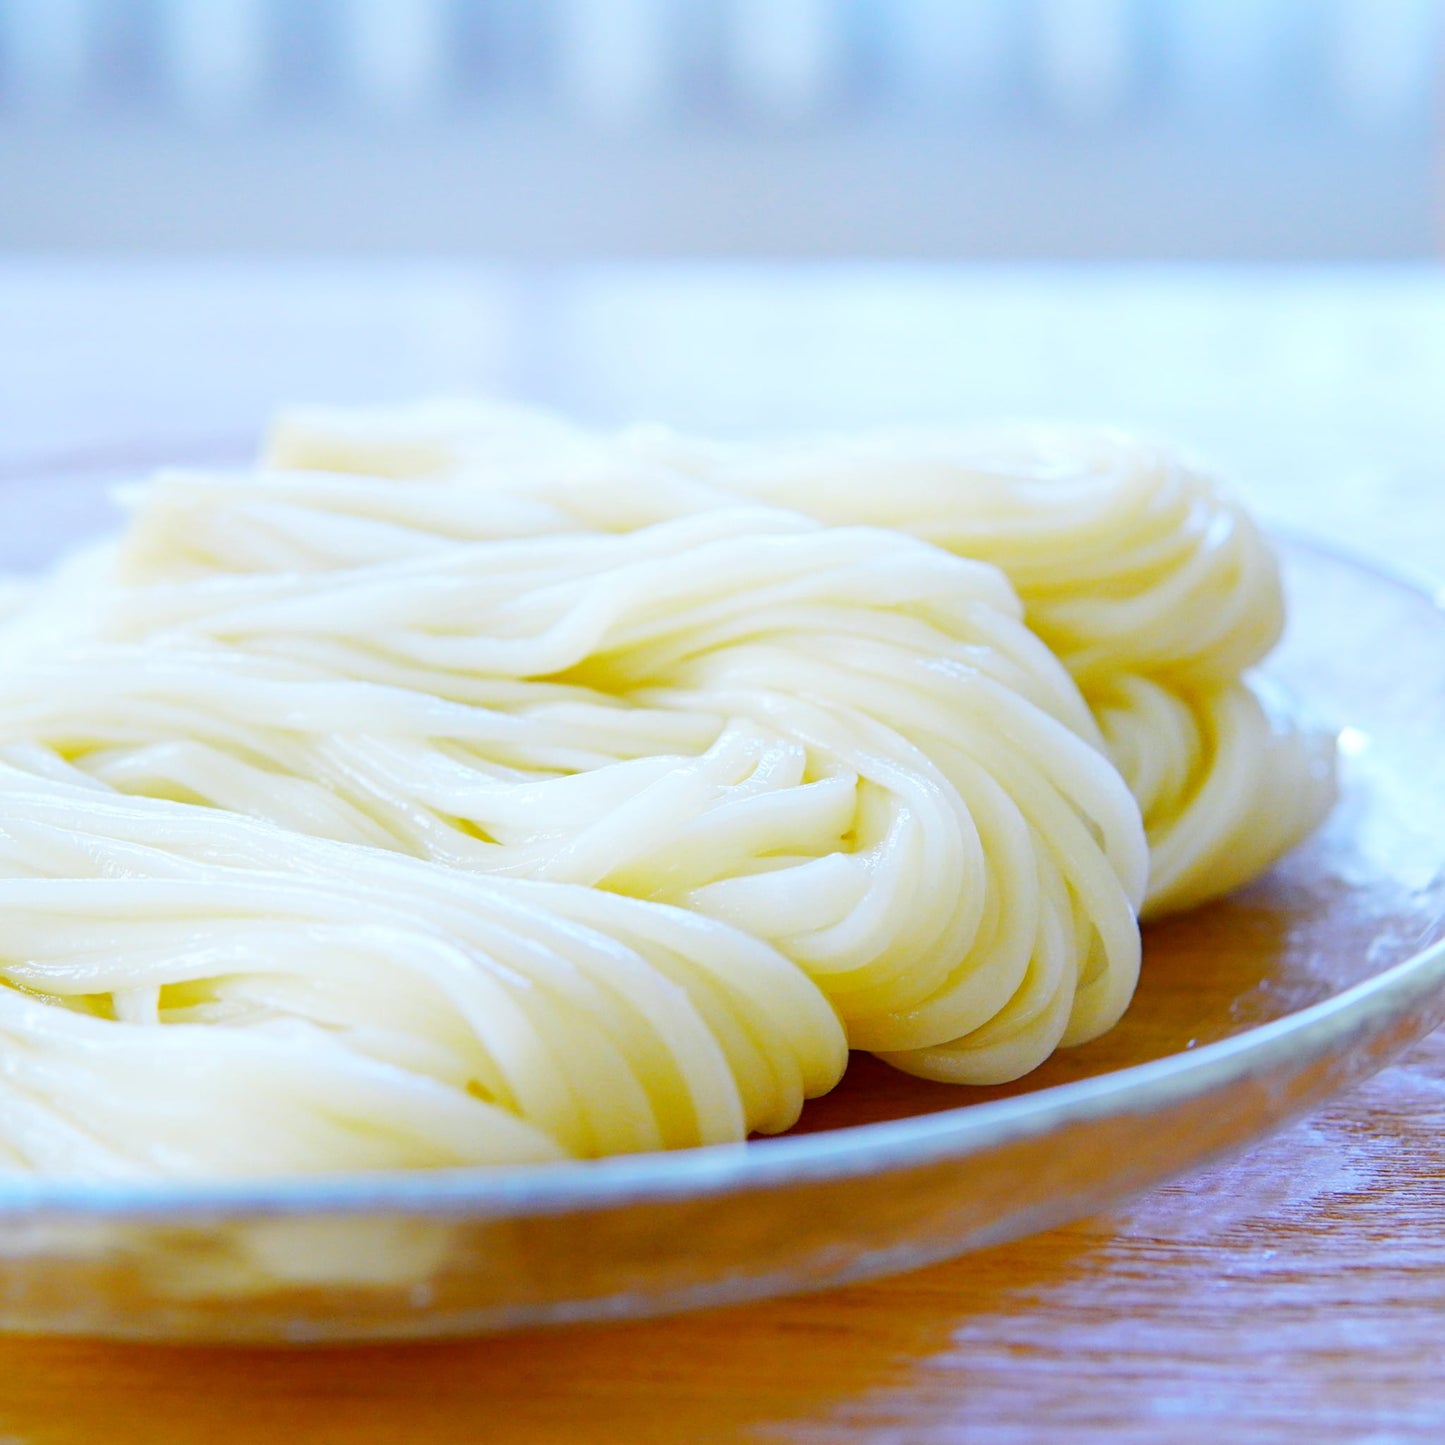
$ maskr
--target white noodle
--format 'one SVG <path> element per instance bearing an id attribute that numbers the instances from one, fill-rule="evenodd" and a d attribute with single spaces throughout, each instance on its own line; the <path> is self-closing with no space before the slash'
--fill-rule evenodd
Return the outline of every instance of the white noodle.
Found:
<path id="1" fill-rule="evenodd" d="M 889 438 L 741 450 L 641 431 L 600 439 L 531 413 L 462 407 L 389 416 L 299 418 L 278 433 L 283 460 L 380 474 L 164 475 L 136 495 L 127 536 L 31 589 L 0 620 L 0 907 L 6 920 L 0 964 L 0 1162 L 47 1173 L 208 1174 L 514 1163 L 721 1142 L 785 1128 L 841 1075 L 849 1043 L 934 1079 L 996 1083 L 1112 1026 L 1130 1001 L 1153 845 L 1153 907 L 1187 905 L 1253 876 L 1314 823 L 1328 794 L 1328 760 L 1240 680 L 1278 633 L 1279 591 L 1270 552 L 1244 517 L 1188 469 L 1119 441 L 991 440 L 965 465 L 959 439 Z"/>

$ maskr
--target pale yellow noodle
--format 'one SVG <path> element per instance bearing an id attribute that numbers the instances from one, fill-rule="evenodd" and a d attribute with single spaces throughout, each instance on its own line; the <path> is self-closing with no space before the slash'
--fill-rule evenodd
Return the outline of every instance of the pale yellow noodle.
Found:
<path id="1" fill-rule="evenodd" d="M 1094 710 L 1117 712 L 1138 678 L 1163 689 L 1192 714 L 1191 735 L 1203 748 L 1234 732 L 1240 688 L 1255 689 L 1247 671 L 1277 642 L 1284 614 L 1274 553 L 1247 513 L 1200 468 L 1164 447 L 1106 430 L 1042 426 L 825 435 L 742 445 L 699 440 L 650 425 L 608 435 L 589 433 L 546 414 L 499 403 L 445 401 L 361 412 L 300 410 L 282 414 L 273 428 L 268 457 L 276 465 L 431 479 L 404 488 L 417 506 L 427 494 L 440 508 L 425 521 L 403 501 L 395 523 L 446 537 L 466 533 L 467 485 L 565 509 L 580 524 L 614 530 L 746 497 L 792 508 L 829 522 L 893 527 L 1001 567 L 1019 591 L 1030 627 L 1065 661 Z M 1267 691 L 1258 700 L 1270 717 L 1255 733 L 1286 780 L 1269 800 L 1213 792 L 1211 829 L 1183 828 L 1178 809 L 1141 801 L 1157 867 L 1145 911 L 1156 914 L 1216 897 L 1241 882 L 1241 857 L 1257 873 L 1316 826 L 1332 799 L 1329 740 L 1294 716 L 1289 700 Z M 1216 758 L 1161 755 L 1181 735 L 1137 728 L 1134 743 L 1161 753 L 1149 767 L 1183 769 L 1202 786 Z M 290 481 L 279 482 L 272 521 L 280 534 L 291 525 Z"/>
<path id="2" fill-rule="evenodd" d="M 729 1141 L 784 1128 L 841 1074 L 848 1043 L 933 1079 L 997 1083 L 1109 1028 L 1128 1005 L 1139 966 L 1138 910 L 1187 906 L 1254 876 L 1315 822 L 1329 794 L 1330 756 L 1244 675 L 1276 639 L 1282 614 L 1273 556 L 1250 521 L 1195 470 L 1143 445 L 1092 433 L 894 434 L 739 448 L 644 429 L 604 437 L 516 408 L 447 404 L 392 414 L 295 415 L 272 439 L 277 459 L 319 471 L 163 475 L 134 495 L 127 534 L 17 595 L 0 616 L 0 1038 L 0 1163 L 69 1174 L 212 1174 L 518 1163 Z"/>

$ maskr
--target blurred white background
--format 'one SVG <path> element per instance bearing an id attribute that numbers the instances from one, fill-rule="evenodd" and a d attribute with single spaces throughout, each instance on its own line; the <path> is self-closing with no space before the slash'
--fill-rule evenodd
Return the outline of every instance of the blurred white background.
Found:
<path id="1" fill-rule="evenodd" d="M 1440 83 L 1445 0 L 0 0 L 0 249 L 255 253 L 461 254 L 513 259 L 685 255 L 1311 259 L 1428 257 L 1440 251 Z"/>

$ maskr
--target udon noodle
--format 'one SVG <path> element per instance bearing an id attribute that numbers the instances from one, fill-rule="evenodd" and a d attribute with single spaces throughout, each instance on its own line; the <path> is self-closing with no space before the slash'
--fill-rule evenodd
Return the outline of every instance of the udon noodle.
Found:
<path id="1" fill-rule="evenodd" d="M 1329 746 L 1245 675 L 1278 636 L 1282 610 L 1272 553 L 1248 519 L 1197 472 L 1142 444 L 1093 435 L 892 436 L 743 447 L 689 441 L 654 429 L 596 436 L 534 412 L 482 405 L 290 417 L 276 431 L 269 468 L 240 475 L 164 474 L 135 494 L 126 534 L 41 580 L 0 615 L 0 891 L 4 896 L 0 1165 L 50 1173 L 195 1175 L 519 1163 L 730 1141 L 785 1128 L 841 1075 L 850 1045 L 936 1080 L 1002 1082 L 1109 1028 L 1127 1007 L 1139 969 L 1138 915 L 1210 898 L 1263 870 L 1311 827 L 1329 801 Z"/>
<path id="2" fill-rule="evenodd" d="M 1181 456 L 1144 440 L 1105 430 L 1041 426 L 811 437 L 746 445 L 700 441 L 654 425 L 608 435 L 586 432 L 547 413 L 496 402 L 440 402 L 371 411 L 297 410 L 278 418 L 268 451 L 276 466 L 463 482 L 504 495 L 511 506 L 528 506 L 531 526 L 580 525 L 616 530 L 744 497 L 794 509 L 829 523 L 887 526 L 1000 568 L 1018 592 L 1030 628 L 1064 661 L 1099 720 L 1111 755 L 1142 805 L 1154 862 L 1145 915 L 1191 907 L 1238 887 L 1292 847 L 1315 826 L 1329 802 L 1333 743 L 1319 728 L 1298 725 L 1290 702 L 1267 694 L 1247 675 L 1280 637 L 1283 607 L 1275 555 L 1251 518 L 1213 479 Z M 467 535 L 465 491 L 413 484 L 386 518 L 409 535 Z"/>

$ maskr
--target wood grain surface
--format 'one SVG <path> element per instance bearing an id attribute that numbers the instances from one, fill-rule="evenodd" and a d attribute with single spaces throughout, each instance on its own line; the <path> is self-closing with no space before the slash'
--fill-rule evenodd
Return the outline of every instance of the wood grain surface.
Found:
<path id="1" fill-rule="evenodd" d="M 16 1337 L 0 1340 L 0 1442 L 461 1441 L 1104 1442 L 1247 1441 L 1437 1441 L 1445 1437 L 1445 1037 L 1436 1035 L 1365 1086 L 1237 1159 L 1156 1191 L 1128 1209 L 900 1278 L 817 1296 L 641 1324 L 566 1329 L 444 1345 L 291 1350 L 127 1346 Z M 274 399 L 372 399 L 457 386 L 499 386 L 602 414 L 660 414 L 691 422 L 925 420 L 977 411 L 1094 413 L 1182 434 L 1230 460 L 1269 510 L 1439 578 L 1445 521 L 1445 282 L 1430 273 L 1229 274 L 667 270 L 526 275 L 460 269 L 94 268 L 0 265 L 0 478 L 54 486 L 77 456 L 111 458 L 119 475 L 141 460 L 226 455 Z M 1204 1032 L 1225 1032 L 1295 1002 L 1231 971 L 1230 938 L 1271 925 L 1257 894 L 1191 925 L 1191 971 L 1147 974 L 1138 1024 L 1067 1070 L 1100 1067 L 1158 1046 L 1149 1020 L 1180 1019 L 1192 993 Z M 866 1066 L 816 1126 L 898 1106 L 887 1076 Z"/>

